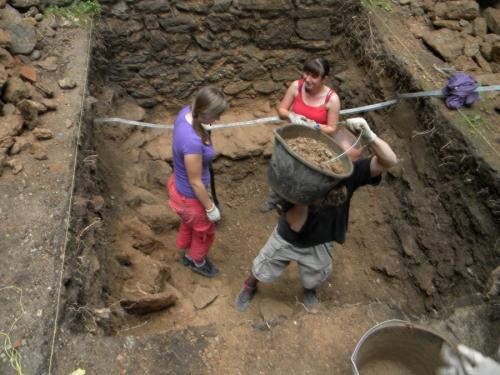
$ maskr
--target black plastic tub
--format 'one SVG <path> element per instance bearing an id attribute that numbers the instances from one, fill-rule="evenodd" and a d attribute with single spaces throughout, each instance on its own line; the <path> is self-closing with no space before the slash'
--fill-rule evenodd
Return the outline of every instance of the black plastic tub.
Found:
<path id="1" fill-rule="evenodd" d="M 343 168 L 347 172 L 344 174 L 336 174 L 330 171 L 322 169 L 306 161 L 288 147 L 285 140 L 287 140 L 299 137 L 304 137 L 311 138 L 323 143 L 330 149 L 337 154 L 341 154 L 343 151 L 340 147 L 332 138 L 321 132 L 301 125 L 288 125 L 274 130 L 275 138 L 275 144 L 268 172 L 268 178 L 273 191 L 290 202 L 297 204 L 311 204 L 315 201 L 324 197 L 343 179 L 350 176 L 353 170 L 353 165 L 347 155 L 343 155 L 338 162 L 343 163 Z"/>

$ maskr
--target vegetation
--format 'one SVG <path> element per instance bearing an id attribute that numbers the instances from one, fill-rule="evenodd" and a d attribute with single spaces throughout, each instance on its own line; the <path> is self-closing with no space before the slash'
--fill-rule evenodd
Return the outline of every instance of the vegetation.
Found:
<path id="1" fill-rule="evenodd" d="M 392 9 L 392 4 L 390 0 L 361 0 L 361 4 L 367 8 L 371 8 L 378 7 L 383 9 L 387 11 L 391 11 Z"/>
<path id="2" fill-rule="evenodd" d="M 80 25 L 85 24 L 94 17 L 98 17 L 101 12 L 101 5 L 98 0 L 75 0 L 70 6 L 66 7 L 61 7 L 50 5 L 46 8 L 45 13 L 47 15 L 53 14 L 67 19 L 72 22 Z"/>

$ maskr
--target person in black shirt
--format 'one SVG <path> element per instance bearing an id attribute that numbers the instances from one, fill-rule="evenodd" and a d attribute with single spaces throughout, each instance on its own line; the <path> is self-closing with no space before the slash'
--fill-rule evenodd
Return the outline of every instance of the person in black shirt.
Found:
<path id="1" fill-rule="evenodd" d="M 332 261 L 331 250 L 334 242 L 342 244 L 345 240 L 348 223 L 350 201 L 357 188 L 368 184 L 375 185 L 380 182 L 382 173 L 398 163 L 397 157 L 389 145 L 375 134 L 363 118 L 353 118 L 346 121 L 348 128 L 355 133 L 360 133 L 363 142 L 369 146 L 375 156 L 355 161 L 352 175 L 342 181 L 323 199 L 309 206 L 292 204 L 287 202 L 283 204 L 279 221 L 277 226 L 260 252 L 253 262 L 252 275 L 246 279 L 240 292 L 236 298 L 235 305 L 238 310 L 243 311 L 248 307 L 257 289 L 257 281 L 270 282 L 276 280 L 291 261 L 297 261 L 304 290 L 304 304 L 308 309 L 319 302 L 316 295 L 316 289 L 330 274 L 332 270 Z"/>

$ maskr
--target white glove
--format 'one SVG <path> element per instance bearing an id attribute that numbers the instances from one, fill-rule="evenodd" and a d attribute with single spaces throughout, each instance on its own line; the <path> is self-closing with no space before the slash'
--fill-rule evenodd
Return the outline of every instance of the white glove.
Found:
<path id="1" fill-rule="evenodd" d="M 313 121 L 302 115 L 299 115 L 291 111 L 290 110 L 288 116 L 292 124 L 302 125 L 313 129 L 319 129 L 320 125 L 314 121 Z"/>
<path id="2" fill-rule="evenodd" d="M 374 141 L 378 137 L 370 128 L 367 122 L 364 118 L 358 117 L 354 117 L 356 118 L 351 118 L 346 120 L 346 125 L 350 131 L 356 134 L 361 133 L 361 139 L 368 144 Z"/>
<path id="3" fill-rule="evenodd" d="M 466 375 L 491 375 L 500 374 L 500 364 L 490 358 L 483 355 L 479 352 L 468 347 L 464 345 L 457 345 L 457 351 L 461 357 L 464 370 Z"/>
<path id="4" fill-rule="evenodd" d="M 447 367 L 441 367 L 437 372 L 438 375 L 493 375 L 500 374 L 500 364 L 496 362 L 492 359 L 483 355 L 479 352 L 467 347 L 463 345 L 458 345 L 457 349 L 458 353 L 453 353 L 448 346 L 443 346 L 441 353 L 443 360 Z"/>
<path id="5" fill-rule="evenodd" d="M 213 125 L 211 124 L 209 124 L 201 123 L 202 128 L 207 131 L 211 131 L 213 129 Z"/>
<path id="6" fill-rule="evenodd" d="M 206 213 L 209 220 L 209 221 L 214 222 L 220 221 L 221 219 L 221 215 L 219 210 L 216 205 L 212 203 L 212 207 L 210 209 L 206 209 Z"/>

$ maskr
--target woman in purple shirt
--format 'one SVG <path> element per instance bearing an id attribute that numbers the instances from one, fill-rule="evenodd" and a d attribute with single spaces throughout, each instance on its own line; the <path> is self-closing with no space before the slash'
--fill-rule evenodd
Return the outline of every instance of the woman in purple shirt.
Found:
<path id="1" fill-rule="evenodd" d="M 176 242 L 177 247 L 186 251 L 182 259 L 183 264 L 192 270 L 207 277 L 215 277 L 218 273 L 217 268 L 211 263 L 207 257 L 208 252 L 215 239 L 215 222 L 219 221 L 221 217 L 218 208 L 212 201 L 208 192 L 210 181 L 209 165 L 215 153 L 212 144 L 209 131 L 211 123 L 219 119 L 228 106 L 221 89 L 209 86 L 201 89 L 197 94 L 191 107 L 186 107 L 181 110 L 175 120 L 172 143 L 174 172 L 168 181 L 169 195 L 169 206 L 182 218 Z"/>

